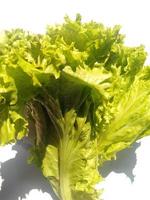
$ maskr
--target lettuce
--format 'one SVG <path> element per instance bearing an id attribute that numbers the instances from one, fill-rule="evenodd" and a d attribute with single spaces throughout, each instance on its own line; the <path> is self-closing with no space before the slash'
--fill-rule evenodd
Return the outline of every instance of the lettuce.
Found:
<path id="1" fill-rule="evenodd" d="M 128 147 L 137 140 L 150 134 L 150 66 L 143 66 L 146 58 L 146 53 L 143 46 L 135 47 L 128 47 L 124 45 L 124 36 L 119 33 L 120 27 L 107 28 L 100 24 L 92 21 L 86 23 L 82 23 L 80 15 L 77 15 L 76 20 L 72 21 L 69 17 L 65 17 L 65 21 L 62 25 L 48 26 L 46 33 L 42 35 L 26 32 L 20 29 L 8 31 L 0 38 L 0 142 L 1 146 L 21 139 L 26 136 L 31 140 L 32 145 L 30 150 L 31 154 L 29 162 L 37 165 L 41 170 L 53 188 L 59 199 L 66 200 L 95 200 L 100 198 L 100 192 L 96 188 L 96 184 L 103 180 L 99 170 L 105 161 L 115 158 L 117 152 Z"/>

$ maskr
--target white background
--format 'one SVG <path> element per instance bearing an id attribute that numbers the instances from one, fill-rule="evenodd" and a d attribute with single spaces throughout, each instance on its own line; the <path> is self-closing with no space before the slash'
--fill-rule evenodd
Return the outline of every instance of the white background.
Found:
<path id="1" fill-rule="evenodd" d="M 5 29 L 16 28 L 18 27 L 35 32 L 44 32 L 46 25 L 62 22 L 65 14 L 66 14 L 74 18 L 77 12 L 83 16 L 84 21 L 94 20 L 103 23 L 107 26 L 112 26 L 116 24 L 122 25 L 122 29 L 121 32 L 126 35 L 125 43 L 132 46 L 137 45 L 144 44 L 148 53 L 150 55 L 150 27 L 149 23 L 150 15 L 150 11 L 149 0 L 90 0 L 44 0 L 0 0 L 0 32 Z M 113 172 L 108 175 L 104 184 L 105 191 L 103 196 L 105 200 L 134 200 L 132 199 L 141 200 L 149 200 L 150 197 L 149 192 L 149 185 L 150 175 L 149 171 L 150 167 L 150 158 L 149 154 L 150 150 L 150 138 L 145 138 L 142 142 L 140 147 L 136 149 L 137 158 L 137 162 L 134 169 L 135 179 L 133 183 L 131 183 L 128 177 L 123 173 L 117 173 Z M 12 150 L 12 146 L 9 145 L 4 148 L 0 148 L 0 162 L 3 164 L 16 155 L 17 151 Z M 31 200 L 35 199 L 40 200 L 51 200 L 50 195 L 41 191 L 35 189 L 28 192 L 26 199 Z M 150 57 L 149 55 L 145 64 L 150 64 Z M 23 153 L 26 150 L 20 149 Z M 30 178 L 33 178 L 32 173 Z M 10 200 L 8 199 L 1 199 L 4 200 Z M 23 167 L 26 168 L 25 164 Z M 2 181 L 3 176 L 0 180 Z"/>

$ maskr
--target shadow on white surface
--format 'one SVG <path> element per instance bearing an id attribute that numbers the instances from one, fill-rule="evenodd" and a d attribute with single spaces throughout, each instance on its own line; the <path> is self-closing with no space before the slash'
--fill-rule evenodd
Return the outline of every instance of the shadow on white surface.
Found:
<path id="1" fill-rule="evenodd" d="M 41 169 L 39 169 L 32 165 L 28 165 L 27 163 L 27 159 L 29 155 L 27 150 L 27 146 L 21 142 L 20 142 L 15 145 L 14 145 L 12 149 L 17 151 L 16 157 L 7 161 L 3 163 L 1 163 L 1 175 L 4 180 L 2 184 L 1 190 L 0 193 L 0 200 L 15 200 L 19 199 L 26 198 L 26 196 L 31 190 L 36 189 L 40 190 L 44 193 L 49 193 L 53 200 L 57 200 L 49 184 L 45 178 L 43 176 L 40 170 Z"/>
<path id="2" fill-rule="evenodd" d="M 116 160 L 107 161 L 100 170 L 101 173 L 104 178 L 106 178 L 111 172 L 120 173 L 124 173 L 133 183 L 135 175 L 134 177 L 133 171 L 136 165 L 137 159 L 136 152 L 137 148 L 139 148 L 141 144 L 140 142 L 136 142 L 129 148 L 122 151 L 117 154 Z"/>

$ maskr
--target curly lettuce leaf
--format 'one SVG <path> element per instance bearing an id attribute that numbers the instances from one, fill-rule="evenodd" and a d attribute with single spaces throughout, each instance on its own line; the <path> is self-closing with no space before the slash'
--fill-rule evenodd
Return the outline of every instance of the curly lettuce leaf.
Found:
<path id="1" fill-rule="evenodd" d="M 100 156 L 101 156 L 107 159 L 111 159 L 117 152 L 125 148 L 130 146 L 130 144 L 131 144 L 140 138 L 144 136 L 149 134 L 150 122 L 150 96 L 149 83 L 150 82 L 146 83 L 142 80 L 135 80 L 133 84 L 130 88 L 129 91 L 124 94 L 120 99 L 120 100 L 116 106 L 116 111 L 114 114 L 113 118 L 110 123 L 110 125 L 109 123 L 102 134 L 101 133 L 99 144 L 100 142 Z"/>
<path id="2" fill-rule="evenodd" d="M 58 144 L 55 147 L 52 143 L 46 147 L 45 155 L 41 166 L 44 176 L 46 176 L 51 183 L 54 189 L 57 193 L 60 199 L 65 199 L 70 200 L 78 198 L 82 200 L 86 198 L 90 200 L 97 199 L 98 195 L 94 187 L 101 179 L 98 172 L 98 168 L 97 149 L 97 144 L 95 140 L 91 141 L 90 136 L 91 132 L 89 123 L 86 123 L 86 118 L 81 118 L 76 116 L 74 110 L 69 110 L 65 115 L 63 119 L 60 119 L 63 121 L 62 126 L 62 135 Z M 65 125 L 67 121 L 67 126 Z"/>
<path id="3" fill-rule="evenodd" d="M 97 170 L 107 160 L 114 158 L 117 152 L 128 147 L 134 142 L 139 139 L 150 134 L 150 67 L 144 67 L 144 62 L 146 58 L 146 54 L 143 46 L 135 47 L 126 47 L 123 43 L 124 36 L 119 33 L 120 26 L 116 26 L 112 28 L 107 28 L 100 24 L 92 21 L 84 23 L 81 20 L 81 16 L 77 15 L 76 20 L 72 20 L 67 16 L 64 23 L 56 26 L 49 26 L 46 33 L 42 35 L 30 33 L 19 29 L 10 31 L 6 31 L 0 40 L 0 146 L 18 140 L 27 135 L 32 142 L 31 156 L 29 161 L 35 163 L 41 170 L 52 186 L 59 199 L 68 200 L 84 199 L 95 200 L 99 198 L 100 191 L 95 190 L 96 184 L 103 179 Z"/>

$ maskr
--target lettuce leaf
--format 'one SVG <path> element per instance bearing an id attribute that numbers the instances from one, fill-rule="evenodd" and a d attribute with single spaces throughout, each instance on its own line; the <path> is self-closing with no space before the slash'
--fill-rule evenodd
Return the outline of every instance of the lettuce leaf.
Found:
<path id="1" fill-rule="evenodd" d="M 84 23 L 81 20 L 81 16 L 77 15 L 76 20 L 72 20 L 66 16 L 63 24 L 52 26 L 48 26 L 46 33 L 42 35 L 26 32 L 20 29 L 5 32 L 0 38 L 0 145 L 4 145 L 21 139 L 27 135 L 32 144 L 30 150 L 31 155 L 28 161 L 37 165 L 52 186 L 58 198 L 64 200 L 98 200 L 102 191 L 96 190 L 96 185 L 104 179 L 99 172 L 99 170 L 105 161 L 115 158 L 117 152 L 128 147 L 137 140 L 150 134 L 150 66 L 143 66 L 146 58 L 146 53 L 143 46 L 135 47 L 128 47 L 124 45 L 124 36 L 119 33 L 120 26 L 116 26 L 112 28 L 108 28 L 101 24 L 92 21 Z"/>

